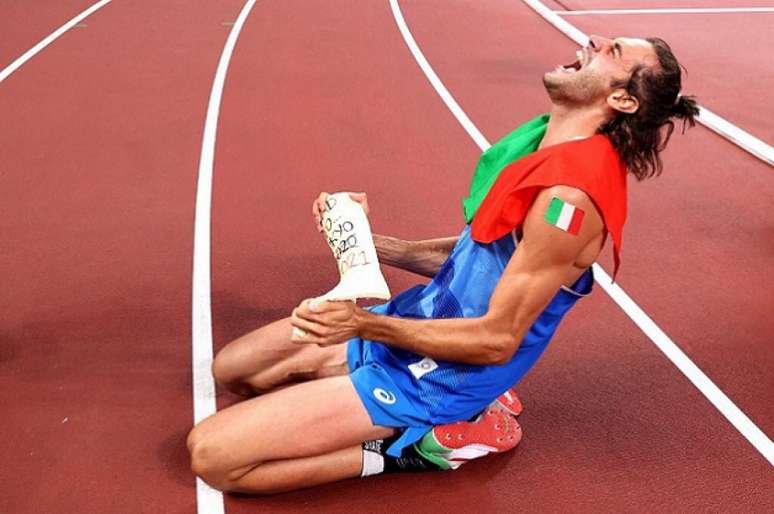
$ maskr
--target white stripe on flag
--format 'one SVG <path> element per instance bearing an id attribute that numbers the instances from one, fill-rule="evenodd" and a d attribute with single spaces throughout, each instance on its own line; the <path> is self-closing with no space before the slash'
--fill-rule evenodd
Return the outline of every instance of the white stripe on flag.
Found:
<path id="1" fill-rule="evenodd" d="M 559 217 L 557 221 L 557 227 L 563 230 L 567 231 L 569 227 L 575 210 L 574 206 L 564 201 Z"/>

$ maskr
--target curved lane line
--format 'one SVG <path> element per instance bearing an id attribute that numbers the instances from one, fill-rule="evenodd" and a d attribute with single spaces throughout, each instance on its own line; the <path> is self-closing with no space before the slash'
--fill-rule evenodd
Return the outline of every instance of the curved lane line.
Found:
<path id="1" fill-rule="evenodd" d="M 247 0 L 229 34 L 219 61 L 212 87 L 206 116 L 198 175 L 195 208 L 193 266 L 192 323 L 192 348 L 194 425 L 216 412 L 215 387 L 211 369 L 213 358 L 213 348 L 211 302 L 210 261 L 212 181 L 216 136 L 220 105 L 228 66 L 241 29 L 256 0 Z M 197 477 L 197 508 L 199 514 L 222 514 L 224 510 L 223 495 Z"/>
<path id="2" fill-rule="evenodd" d="M 0 82 L 4 81 L 5 79 L 30 59 L 71 28 L 96 11 L 111 2 L 113 0 L 101 0 L 84 11 L 59 28 L 21 56 L 0 72 Z"/>
<path id="3" fill-rule="evenodd" d="M 700 123 L 722 136 L 771 166 L 774 165 L 774 148 L 756 137 L 710 111 L 704 107 L 700 105 L 700 113 L 697 119 Z M 581 46 L 587 46 L 589 37 L 546 6 L 539 0 L 521 0 L 561 32 Z"/>
<path id="4" fill-rule="evenodd" d="M 619 285 L 613 284 L 610 276 L 596 262 L 593 267 L 596 280 L 605 291 L 666 356 L 765 458 L 774 467 L 774 443 L 709 379 L 628 295 Z M 465 114 L 435 73 L 417 45 L 404 19 L 397 0 L 390 0 L 392 11 L 397 25 L 406 43 L 417 62 L 433 86 L 460 123 L 483 151 L 487 150 L 491 145 Z"/>

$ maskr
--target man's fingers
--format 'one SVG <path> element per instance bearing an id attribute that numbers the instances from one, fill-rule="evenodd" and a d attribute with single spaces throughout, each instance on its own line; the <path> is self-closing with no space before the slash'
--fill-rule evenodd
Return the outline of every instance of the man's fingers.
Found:
<path id="1" fill-rule="evenodd" d="M 301 309 L 306 317 L 310 317 L 314 313 L 323 313 L 328 311 L 333 310 L 330 305 L 332 302 L 319 298 L 304 299 L 299 306 L 299 309 Z"/>
<path id="2" fill-rule="evenodd" d="M 294 308 L 294 312 L 307 314 L 311 312 L 310 305 L 314 298 L 308 298 L 301 301 L 301 302 L 295 310 Z"/>
<path id="3" fill-rule="evenodd" d="M 313 201 L 312 210 L 313 215 L 316 224 L 318 228 L 318 231 L 323 232 L 322 223 L 322 213 L 325 208 L 325 203 L 329 195 L 327 192 L 323 192 Z"/>
<path id="4" fill-rule="evenodd" d="M 334 313 L 338 311 L 346 311 L 349 306 L 346 302 L 353 302 L 350 300 L 329 300 L 318 298 L 310 299 L 306 307 L 313 313 L 321 314 L 330 313 Z"/>
<path id="5" fill-rule="evenodd" d="M 331 302 L 324 300 L 313 298 L 313 299 L 304 299 L 299 306 L 293 311 L 293 315 L 295 315 L 306 320 L 318 323 L 324 323 L 324 319 L 322 315 L 328 312 L 336 310 L 335 302 Z"/>
<path id="6" fill-rule="evenodd" d="M 319 230 L 322 231 L 322 214 L 325 210 L 327 200 L 330 194 L 326 192 L 322 192 L 313 202 L 312 209 L 312 213 Z M 370 213 L 370 208 L 368 203 L 367 194 L 364 192 L 350 192 L 349 195 L 352 200 L 355 201 L 361 205 L 367 215 Z"/>
<path id="7" fill-rule="evenodd" d="M 305 331 L 301 331 L 300 329 L 294 328 L 291 337 L 291 342 L 297 344 L 316 344 L 321 346 L 324 344 L 324 340 L 310 333 Z"/>
<path id="8" fill-rule="evenodd" d="M 323 320 L 319 316 L 319 315 L 307 309 L 297 309 L 292 315 L 301 320 L 318 324 L 323 325 Z"/>
<path id="9" fill-rule="evenodd" d="M 326 330 L 326 328 L 312 321 L 310 321 L 299 316 L 294 312 L 290 319 L 292 327 L 302 330 L 305 334 L 299 334 L 295 330 L 292 335 L 292 340 L 296 340 L 302 342 L 313 342 L 312 339 L 316 339 L 322 337 Z"/>
<path id="10" fill-rule="evenodd" d="M 327 309 L 327 301 L 316 298 L 310 301 L 308 305 L 309 309 L 313 312 L 325 312 Z"/>
<path id="11" fill-rule="evenodd" d="M 329 195 L 327 192 L 322 192 L 313 203 L 312 209 L 314 215 L 320 215 L 324 209 L 326 201 Z"/>
<path id="12" fill-rule="evenodd" d="M 367 195 L 364 191 L 359 193 L 349 193 L 350 198 L 355 201 L 361 204 L 366 214 L 369 214 L 370 209 L 368 204 Z"/>

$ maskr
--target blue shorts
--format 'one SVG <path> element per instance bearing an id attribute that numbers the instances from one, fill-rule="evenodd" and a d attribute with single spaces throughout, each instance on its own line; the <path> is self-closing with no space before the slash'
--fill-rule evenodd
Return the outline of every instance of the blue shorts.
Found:
<path id="1" fill-rule="evenodd" d="M 347 360 L 350 373 L 350 378 L 374 425 L 404 429 L 403 435 L 387 450 L 389 455 L 399 457 L 402 449 L 418 440 L 433 427 L 428 421 L 431 416 L 424 407 L 410 400 L 382 366 L 371 358 L 370 351 L 372 343 L 355 337 L 347 342 Z"/>

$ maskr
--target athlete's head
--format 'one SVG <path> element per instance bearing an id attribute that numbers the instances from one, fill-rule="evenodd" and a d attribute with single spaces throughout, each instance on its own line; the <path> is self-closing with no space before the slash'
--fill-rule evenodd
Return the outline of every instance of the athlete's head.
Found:
<path id="1" fill-rule="evenodd" d="M 698 111 L 694 98 L 679 95 L 681 87 L 681 67 L 667 43 L 657 38 L 617 38 L 612 40 L 592 35 L 587 46 L 576 53 L 577 61 L 565 66 L 560 66 L 544 75 L 544 84 L 553 103 L 571 109 L 575 108 L 590 109 L 604 113 L 604 122 L 598 131 L 607 135 L 615 146 L 628 169 L 640 180 L 661 173 L 662 165 L 659 155 L 666 145 L 674 129 L 672 118 L 680 118 L 692 126 Z"/>

